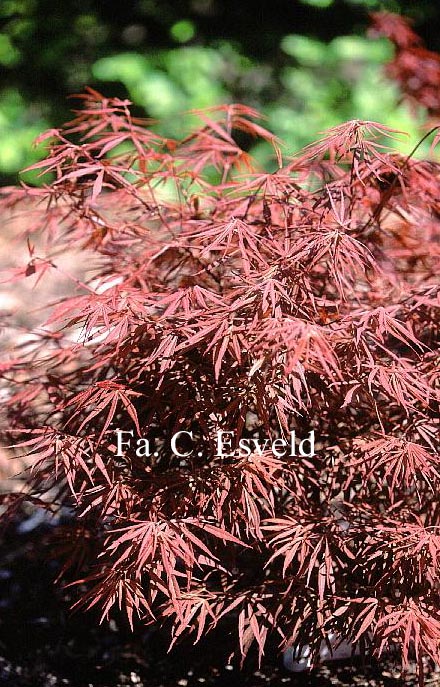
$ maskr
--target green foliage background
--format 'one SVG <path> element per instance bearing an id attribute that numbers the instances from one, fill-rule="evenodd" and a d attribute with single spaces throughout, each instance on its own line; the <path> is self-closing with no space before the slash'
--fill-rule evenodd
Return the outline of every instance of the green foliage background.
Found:
<path id="1" fill-rule="evenodd" d="M 268 116 L 267 126 L 287 143 L 287 153 L 295 152 L 324 129 L 351 118 L 372 119 L 410 132 L 410 139 L 400 145 L 408 151 L 418 138 L 424 112 L 409 112 L 407 105 L 400 103 L 397 88 L 383 77 L 382 68 L 393 52 L 387 40 L 367 39 L 368 11 L 386 9 L 410 15 L 431 49 L 440 49 L 440 6 L 433 0 L 415 2 L 364 0 L 242 0 L 126 0 L 122 3 L 111 0 L 6 0 L 0 1 L 0 65 L 3 75 L 0 91 L 0 182 L 16 183 L 19 170 L 43 156 L 44 149 L 32 148 L 32 141 L 43 130 L 68 120 L 74 102 L 66 98 L 90 85 L 109 96 L 128 96 L 135 104 L 136 113 L 159 119 L 158 130 L 169 135 L 182 135 L 190 120 L 180 116 L 183 111 L 234 101 L 252 105 Z M 267 163 L 268 150 L 263 146 L 252 151 L 257 158 Z M 20 177 L 38 183 L 35 173 Z"/>

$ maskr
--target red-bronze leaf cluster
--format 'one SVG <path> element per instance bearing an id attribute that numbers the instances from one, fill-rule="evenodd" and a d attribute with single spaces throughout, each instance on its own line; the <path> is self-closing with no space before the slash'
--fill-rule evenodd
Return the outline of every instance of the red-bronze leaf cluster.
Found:
<path id="1" fill-rule="evenodd" d="M 183 140 L 162 139 L 148 124 L 132 117 L 127 101 L 107 99 L 89 89 L 73 122 L 52 132 L 49 157 L 37 166 L 54 177 L 44 189 L 6 189 L 2 205 L 34 208 L 26 231 L 34 246 L 28 263 L 12 277 L 44 280 L 64 251 L 75 249 L 89 272 L 85 280 L 73 279 L 76 291 L 53 306 L 48 322 L 25 339 L 1 369 L 4 435 L 32 462 L 23 494 L 10 498 L 4 517 L 16 512 L 20 498 L 69 515 L 57 527 L 68 579 L 77 578 L 79 606 L 100 606 L 104 618 L 119 605 L 132 623 L 165 621 L 175 642 L 183 633 L 192 633 L 195 641 L 223 622 L 244 658 L 252 645 L 262 657 L 268 637 L 283 647 L 310 645 L 315 656 L 330 634 L 368 653 L 396 650 L 406 664 L 410 659 L 440 661 L 440 465 L 438 449 L 440 385 L 440 164 L 401 157 L 387 146 L 398 133 L 374 122 L 355 120 L 335 127 L 293 159 L 282 159 L 276 139 L 264 129 L 256 112 L 242 105 L 227 105 L 199 113 L 200 127 Z M 222 431 L 234 432 L 234 438 L 280 439 L 294 430 L 299 438 L 315 432 L 315 455 L 278 456 L 268 449 L 217 455 L 215 437 Z M 260 171 L 238 142 L 244 133 L 273 144 L 276 172 Z M 173 453 L 169 439 L 178 432 L 191 432 L 191 443 Z M 116 430 L 133 439 L 132 449 L 119 453 Z M 150 437 L 153 448 L 149 455 L 134 449 L 138 437 Z"/>
<path id="2" fill-rule="evenodd" d="M 440 115 L 440 55 L 426 48 L 421 39 L 413 30 L 408 19 L 399 15 L 387 12 L 372 13 L 372 34 L 385 36 L 393 43 L 395 50 L 395 56 L 388 65 L 386 69 L 388 76 L 398 84 L 402 93 L 408 98 L 412 105 L 417 107 L 422 106 L 426 108 L 431 116 L 438 119 Z"/>

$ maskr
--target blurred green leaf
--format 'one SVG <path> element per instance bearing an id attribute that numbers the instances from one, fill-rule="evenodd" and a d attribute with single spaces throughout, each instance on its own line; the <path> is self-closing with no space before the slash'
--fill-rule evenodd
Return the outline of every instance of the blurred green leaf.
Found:
<path id="1" fill-rule="evenodd" d="M 180 43 L 185 43 L 189 41 L 194 37 L 196 32 L 194 22 L 187 20 L 182 20 L 177 22 L 171 27 L 170 32 L 171 37 L 176 41 Z"/>
<path id="2" fill-rule="evenodd" d="M 4 33 L 0 33 L 0 64 L 5 67 L 9 67 L 17 64 L 20 60 L 20 54 L 18 50 L 14 48 L 11 42 L 9 37 Z"/>
<path id="3" fill-rule="evenodd" d="M 41 158 L 45 152 L 41 146 L 39 150 L 33 147 L 34 139 L 45 129 L 50 125 L 36 108 L 32 111 L 16 89 L 5 89 L 0 94 L 0 170 L 4 173 L 17 173 L 24 167 Z"/>
<path id="4" fill-rule="evenodd" d="M 302 64 L 308 66 L 317 66 L 322 63 L 328 51 L 325 44 L 320 41 L 305 36 L 297 35 L 286 35 L 281 42 L 281 49 L 287 54 L 293 57 Z"/>
<path id="5" fill-rule="evenodd" d="M 301 0 L 301 3 L 307 5 L 320 8 L 327 8 L 331 6 L 333 4 L 334 0 Z"/>

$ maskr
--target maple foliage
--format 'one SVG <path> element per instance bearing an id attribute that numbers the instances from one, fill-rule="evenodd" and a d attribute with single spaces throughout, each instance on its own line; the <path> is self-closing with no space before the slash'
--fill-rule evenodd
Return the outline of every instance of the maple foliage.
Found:
<path id="1" fill-rule="evenodd" d="M 55 513 L 68 506 L 74 517 L 58 527 L 67 578 L 77 580 L 77 606 L 101 608 L 103 619 L 117 606 L 125 611 L 131 624 L 163 620 L 170 628 L 173 642 L 189 632 L 196 641 L 227 618 L 236 629 L 237 647 L 243 658 L 255 646 L 261 660 L 268 638 L 284 647 L 310 645 L 315 657 L 330 634 L 370 652 L 397 651 L 405 664 L 413 657 L 440 662 L 440 511 L 439 507 L 440 295 L 440 165 L 399 155 L 385 144 L 399 134 L 375 122 L 351 121 L 334 128 L 295 158 L 282 159 L 279 142 L 262 126 L 258 113 L 243 105 L 227 105 L 199 113 L 200 128 L 183 140 L 163 139 L 130 113 L 129 102 L 87 91 L 75 119 L 60 130 L 48 131 L 49 153 L 36 167 L 55 176 L 43 189 L 5 189 L 1 203 L 16 208 L 31 198 L 42 211 L 28 225 L 29 262 L 10 277 L 43 279 L 48 271 L 58 271 L 57 254 L 79 246 L 90 269 L 88 279 L 72 281 L 77 292 L 53 305 L 46 324 L 21 343 L 0 370 L 5 401 L 2 412 L 5 437 L 32 460 L 23 493 L 12 498 L 3 518 L 15 514 L 18 501 L 28 498 Z M 219 430 L 235 432 L 235 438 L 277 439 L 295 430 L 299 437 L 316 431 L 316 455 L 276 456 L 268 448 L 245 455 L 217 455 L 214 438 Z M 279 167 L 272 173 L 259 170 L 238 143 L 243 133 L 272 142 Z M 133 449 L 117 456 L 116 429 L 154 440 L 154 454 L 138 455 Z M 169 437 L 181 430 L 192 432 L 192 444 L 181 458 L 170 450 Z"/>
<path id="2" fill-rule="evenodd" d="M 421 38 L 412 29 L 410 20 L 406 18 L 393 13 L 384 11 L 371 14 L 372 23 L 371 32 L 375 35 L 383 35 L 391 41 L 395 49 L 395 55 L 387 66 L 386 70 L 389 77 L 398 83 L 400 90 L 415 107 L 422 106 L 426 108 L 429 114 L 437 119 L 440 115 L 440 55 L 426 48 Z"/>

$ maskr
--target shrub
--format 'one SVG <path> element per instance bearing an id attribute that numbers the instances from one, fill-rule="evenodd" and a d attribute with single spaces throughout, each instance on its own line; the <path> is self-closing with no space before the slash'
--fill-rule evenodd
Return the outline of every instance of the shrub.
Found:
<path id="1" fill-rule="evenodd" d="M 388 12 L 379 12 L 371 14 L 372 24 L 370 31 L 374 35 L 381 35 L 387 37 L 394 46 L 395 53 L 393 58 L 386 67 L 386 72 L 390 79 L 398 84 L 399 88 L 415 111 L 419 110 L 424 107 L 430 117 L 438 118 L 440 113 L 440 55 L 425 48 L 422 39 L 412 30 L 410 19 Z"/>
<path id="2" fill-rule="evenodd" d="M 75 294 L 54 304 L 46 325 L 34 332 L 2 366 L 5 435 L 33 460 L 23 493 L 6 498 L 5 520 L 27 498 L 55 513 L 68 506 L 74 516 L 61 527 L 65 574 L 79 581 L 77 606 L 100 606 L 104 619 L 115 605 L 125 610 L 131 624 L 164 619 L 174 639 L 191 632 L 195 641 L 223 621 L 235 629 L 242 658 L 254 644 L 262 657 L 267 637 L 278 638 L 280 648 L 310 644 L 316 656 L 322 641 L 333 634 L 368 652 L 399 651 L 405 666 L 412 657 L 440 662 L 439 564 L 440 542 L 438 426 L 440 390 L 439 164 L 397 155 L 383 143 L 398 134 L 377 123 L 354 120 L 336 127 L 294 159 L 282 160 L 276 139 L 258 123 L 258 114 L 244 105 L 227 105 L 199 114 L 202 127 L 183 140 L 162 139 L 129 114 L 129 103 L 88 91 L 74 120 L 59 131 L 51 131 L 50 155 L 37 167 L 56 176 L 45 189 L 8 189 L 3 201 L 9 208 L 30 199 L 40 203 L 41 214 L 28 225 L 29 261 L 13 278 L 40 278 L 57 268 L 57 255 L 78 247 L 90 272 Z M 275 173 L 257 170 L 238 142 L 250 135 L 272 142 L 279 163 Z M 262 442 L 288 436 L 295 429 L 295 455 L 279 455 Z M 231 450 L 216 451 L 219 431 L 235 432 Z M 238 452 L 239 439 L 259 439 L 252 452 Z M 169 439 L 182 430 L 186 434 L 172 452 Z M 133 443 L 119 451 L 117 430 Z M 315 455 L 309 443 L 297 444 L 315 432 Z"/>

